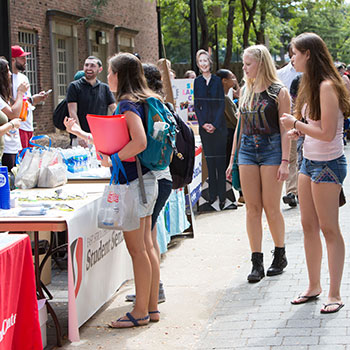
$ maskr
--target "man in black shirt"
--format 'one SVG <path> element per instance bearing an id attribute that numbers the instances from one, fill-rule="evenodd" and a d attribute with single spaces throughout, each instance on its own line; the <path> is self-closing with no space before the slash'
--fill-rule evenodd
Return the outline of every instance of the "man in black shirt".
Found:
<path id="1" fill-rule="evenodd" d="M 69 114 L 72 119 L 73 117 L 85 132 L 91 132 L 86 118 L 87 114 L 103 115 L 112 114 L 116 108 L 115 99 L 107 84 L 101 82 L 97 79 L 97 75 L 102 71 L 102 63 L 96 56 L 90 56 L 85 60 L 84 67 L 85 76 L 76 81 L 71 82 L 68 88 L 66 97 L 68 105 Z M 85 141 L 80 139 L 77 141 L 74 140 L 75 136 L 71 135 L 72 145 L 76 145 L 78 144 L 84 147 L 87 146 Z"/>

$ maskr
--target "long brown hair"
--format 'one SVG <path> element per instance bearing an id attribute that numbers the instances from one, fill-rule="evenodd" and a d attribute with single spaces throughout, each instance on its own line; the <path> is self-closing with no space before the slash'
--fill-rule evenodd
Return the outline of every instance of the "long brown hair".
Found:
<path id="1" fill-rule="evenodd" d="M 8 61 L 4 58 L 0 57 L 0 95 L 3 100 L 8 104 L 11 97 L 11 86 L 10 82 L 9 75 L 8 76 L 9 70 Z"/>
<path id="2" fill-rule="evenodd" d="M 118 74 L 118 84 L 116 94 L 117 101 L 127 99 L 133 102 L 144 102 L 149 97 L 154 97 L 159 98 L 159 96 L 152 91 L 147 85 L 146 79 L 144 73 L 141 62 L 137 57 L 129 53 L 119 53 L 110 58 L 109 63 L 112 72 Z"/>
<path id="3" fill-rule="evenodd" d="M 341 77 L 334 64 L 332 58 L 324 41 L 315 33 L 303 33 L 292 40 L 292 46 L 302 53 L 309 51 L 309 58 L 306 64 L 306 69 L 301 80 L 295 107 L 295 114 L 298 119 L 302 119 L 301 112 L 304 105 L 307 104 L 308 112 L 308 117 L 313 120 L 321 120 L 320 97 L 320 85 L 323 80 L 331 80 L 338 97 L 339 108 L 345 115 L 349 115 L 350 111 L 350 96 Z"/>

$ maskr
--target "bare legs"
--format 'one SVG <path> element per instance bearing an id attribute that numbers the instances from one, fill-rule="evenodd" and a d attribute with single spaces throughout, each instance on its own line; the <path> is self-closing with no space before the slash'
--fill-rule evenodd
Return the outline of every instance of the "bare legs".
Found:
<path id="1" fill-rule="evenodd" d="M 261 252 L 262 248 L 262 209 L 264 209 L 273 240 L 276 247 L 284 247 L 284 222 L 282 214 L 280 210 L 280 202 L 283 182 L 277 182 L 277 174 L 278 166 L 263 166 L 259 167 L 254 165 L 240 165 L 239 169 L 242 188 L 245 199 L 247 212 L 246 221 L 247 231 L 252 252 Z"/>
<path id="2" fill-rule="evenodd" d="M 313 295 L 321 293 L 320 276 L 322 253 L 322 247 L 319 232 L 321 229 L 326 241 L 330 279 L 330 288 L 328 296 L 328 303 L 341 302 L 340 292 L 340 288 L 343 270 L 345 253 L 345 247 L 339 224 L 339 209 L 338 211 L 340 186 L 333 183 L 313 183 L 310 178 L 300 173 L 299 178 L 299 196 L 303 230 L 304 230 L 304 242 L 307 265 L 309 277 L 309 287 L 303 295 Z M 338 306 L 328 306 L 327 311 L 334 309 Z"/>
<path id="3" fill-rule="evenodd" d="M 133 264 L 134 276 L 136 292 L 136 298 L 134 308 L 131 312 L 132 316 L 136 319 L 145 318 L 148 314 L 149 311 L 154 311 L 158 310 L 159 267 L 159 259 L 153 245 L 151 233 L 151 216 L 148 216 L 140 219 L 140 228 L 133 231 L 124 232 L 124 236 L 128 251 L 131 256 Z M 113 327 L 129 327 L 133 324 L 130 322 L 120 322 L 117 321 L 112 323 Z M 140 325 L 148 323 L 148 320 L 139 322 Z M 128 318 L 124 317 L 121 319 L 124 320 Z"/>

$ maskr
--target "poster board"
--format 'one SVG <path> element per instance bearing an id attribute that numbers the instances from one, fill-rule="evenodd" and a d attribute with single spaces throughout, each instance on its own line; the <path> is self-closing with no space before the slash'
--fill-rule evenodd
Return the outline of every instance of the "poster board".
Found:
<path id="1" fill-rule="evenodd" d="M 165 94 L 165 101 L 170 103 L 175 106 L 170 75 L 170 68 L 169 66 L 170 62 L 163 58 L 158 61 L 157 66 L 161 74 L 163 85 L 163 90 Z"/>
<path id="2" fill-rule="evenodd" d="M 194 109 L 194 79 L 176 79 L 172 80 L 171 79 L 173 97 L 175 102 L 174 105 L 178 114 L 185 122 L 190 121 L 197 121 Z"/>

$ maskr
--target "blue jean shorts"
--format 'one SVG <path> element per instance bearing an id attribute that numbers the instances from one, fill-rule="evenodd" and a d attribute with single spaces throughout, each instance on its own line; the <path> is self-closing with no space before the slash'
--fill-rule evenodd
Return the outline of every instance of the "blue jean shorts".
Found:
<path id="1" fill-rule="evenodd" d="M 316 183 L 334 183 L 342 185 L 347 173 L 347 163 L 346 159 L 344 155 L 336 159 L 328 161 L 314 161 L 304 158 L 299 172 L 311 178 L 312 181 Z"/>
<path id="2" fill-rule="evenodd" d="M 264 135 L 248 135 L 242 134 L 241 143 L 238 156 L 238 165 L 256 165 L 260 166 L 267 165 L 280 165 L 282 157 L 281 140 L 280 134 Z"/>

